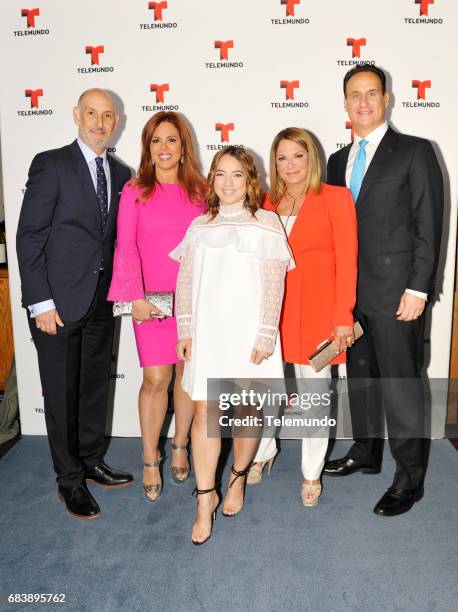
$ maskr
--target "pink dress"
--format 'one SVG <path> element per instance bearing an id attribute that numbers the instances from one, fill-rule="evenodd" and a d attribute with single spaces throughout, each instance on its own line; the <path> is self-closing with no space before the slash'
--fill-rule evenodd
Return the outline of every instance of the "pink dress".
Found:
<path id="1" fill-rule="evenodd" d="M 136 201 L 140 194 L 140 190 L 127 183 L 123 189 L 119 205 L 117 225 L 117 243 L 114 258 L 112 281 L 107 299 L 111 301 L 131 301 L 143 298 L 145 291 L 175 291 L 179 264 L 167 255 L 182 241 L 188 227 L 194 218 L 203 213 L 206 208 L 203 203 L 197 204 L 191 203 L 186 193 L 179 184 L 158 184 L 150 199 L 143 203 Z M 139 325 L 133 323 L 139 359 L 141 367 L 179 363 L 176 353 L 177 334 L 176 319 L 174 318 L 146 321 Z"/>

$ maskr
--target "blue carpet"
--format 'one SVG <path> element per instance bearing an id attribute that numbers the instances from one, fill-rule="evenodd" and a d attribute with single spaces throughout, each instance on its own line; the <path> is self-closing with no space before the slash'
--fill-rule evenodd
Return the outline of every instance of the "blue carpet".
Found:
<path id="1" fill-rule="evenodd" d="M 270 478 L 265 476 L 261 484 L 247 488 L 246 506 L 240 515 L 231 519 L 218 515 L 212 539 L 202 547 L 194 547 L 189 540 L 194 513 L 193 481 L 179 487 L 168 484 L 169 460 L 165 464 L 166 479 L 163 496 L 155 507 L 141 500 L 140 439 L 113 439 L 107 455 L 108 464 L 133 471 L 137 480 L 133 487 L 112 491 L 89 484 L 102 509 L 102 517 L 88 523 L 72 519 L 58 500 L 46 437 L 25 437 L 0 462 L 0 489 L 1 553 L 0 592 L 45 593 L 66 593 L 66 605 L 3 605 L 2 610 L 131 611 L 165 610 L 170 611 L 218 610 L 273 611 L 294 610 L 372 612 L 387 610 L 422 612 L 455 612 L 457 603 L 458 454 L 448 441 L 433 441 L 424 499 L 405 515 L 393 518 L 379 518 L 371 510 L 391 480 L 394 466 L 387 448 L 383 472 L 376 476 L 356 474 L 346 478 L 324 479 L 324 492 L 317 508 L 303 508 L 300 499 L 300 442 L 284 441 Z M 332 456 L 339 456 L 348 448 L 349 442 L 338 442 Z"/>

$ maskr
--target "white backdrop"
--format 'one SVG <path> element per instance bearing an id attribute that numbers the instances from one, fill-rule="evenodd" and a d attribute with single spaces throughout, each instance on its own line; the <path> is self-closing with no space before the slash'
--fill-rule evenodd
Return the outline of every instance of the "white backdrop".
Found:
<path id="1" fill-rule="evenodd" d="M 36 357 L 20 301 L 20 283 L 14 251 L 14 239 L 28 168 L 35 153 L 71 142 L 77 133 L 70 113 L 81 91 L 96 85 L 111 90 L 119 102 L 123 123 L 113 144 L 116 156 L 134 169 L 138 165 L 142 126 L 156 109 L 180 110 L 192 125 L 203 168 L 206 173 L 215 150 L 226 143 L 243 145 L 255 154 L 261 174 L 265 177 L 270 144 L 277 131 L 288 126 L 302 126 L 316 135 L 325 157 L 350 141 L 351 133 L 343 107 L 342 76 L 355 62 L 372 61 L 386 69 L 393 94 L 389 120 L 398 130 L 432 139 L 443 168 L 447 195 L 446 233 L 443 248 L 444 273 L 432 318 L 430 376 L 445 379 L 448 375 L 455 257 L 457 156 L 455 123 L 457 92 L 455 73 L 458 6 L 454 0 L 254 0 L 169 0 L 165 2 L 90 0 L 68 3 L 57 0 L 11 0 L 2 4 L 0 49 L 3 60 L 1 103 L 1 143 L 15 343 L 23 434 L 45 433 L 42 396 Z M 136 401 L 141 378 L 131 326 L 126 320 L 122 326 L 114 393 L 113 435 L 139 435 Z M 445 419 L 445 398 L 439 412 Z"/>

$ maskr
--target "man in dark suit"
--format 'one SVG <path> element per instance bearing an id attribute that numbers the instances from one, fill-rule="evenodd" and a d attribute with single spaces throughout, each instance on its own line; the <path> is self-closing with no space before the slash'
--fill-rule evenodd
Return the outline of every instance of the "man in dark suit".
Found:
<path id="1" fill-rule="evenodd" d="M 352 191 L 357 210 L 359 249 L 359 265 L 356 316 L 367 332 L 348 352 L 347 372 L 354 443 L 345 457 L 327 462 L 324 473 L 328 475 L 343 476 L 359 471 L 371 474 L 380 473 L 382 459 L 385 412 L 390 449 L 397 465 L 392 485 L 375 505 L 374 512 L 379 515 L 392 516 L 408 511 L 422 496 L 426 465 L 425 438 L 425 406 L 420 375 L 424 360 L 425 305 L 433 295 L 442 227 L 443 203 L 443 184 L 441 172 L 430 141 L 396 132 L 387 125 L 384 115 L 389 102 L 384 71 L 372 65 L 360 65 L 350 70 L 344 77 L 345 108 L 354 128 L 354 141 L 349 145 L 330 156 L 328 164 L 328 183 L 336 185 L 348 186 Z"/>
<path id="2" fill-rule="evenodd" d="M 29 325 L 38 356 L 48 438 L 58 484 L 59 498 L 65 502 L 68 512 L 78 519 L 92 519 L 100 515 L 100 508 L 86 486 L 87 479 L 106 487 L 126 486 L 134 480 L 130 474 L 111 469 L 103 460 L 113 329 L 112 304 L 106 301 L 111 275 L 119 196 L 123 186 L 130 178 L 130 170 L 106 153 L 106 146 L 119 121 L 111 96 L 103 90 L 91 89 L 82 94 L 73 112 L 80 136 L 72 144 L 38 154 L 32 161 L 19 221 L 17 236 L 17 251 L 22 287 L 23 306 L 27 308 Z"/>

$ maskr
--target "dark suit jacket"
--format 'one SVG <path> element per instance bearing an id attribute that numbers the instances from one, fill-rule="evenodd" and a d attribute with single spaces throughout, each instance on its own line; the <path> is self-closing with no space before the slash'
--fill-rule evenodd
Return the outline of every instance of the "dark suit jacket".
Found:
<path id="1" fill-rule="evenodd" d="M 406 288 L 420 291 L 431 295 L 434 291 L 435 277 L 438 261 L 443 215 L 443 183 L 441 171 L 431 144 L 427 140 L 398 133 L 389 128 L 379 145 L 366 173 L 356 204 L 359 242 L 357 304 L 364 313 L 375 316 L 393 316 L 398 307 L 400 299 Z M 345 186 L 346 167 L 351 144 L 329 156 L 327 180 L 331 184 Z"/>
<path id="2" fill-rule="evenodd" d="M 130 170 L 108 155 L 111 178 L 111 199 L 105 232 L 102 233 L 100 209 L 88 166 L 76 140 L 72 144 L 36 155 L 31 165 L 17 231 L 17 251 L 22 288 L 22 301 L 24 307 L 52 298 L 60 315 L 65 320 L 74 321 L 82 318 L 89 308 L 95 292 L 102 260 L 106 276 L 111 277 L 119 196 L 123 186 L 130 178 Z"/>

